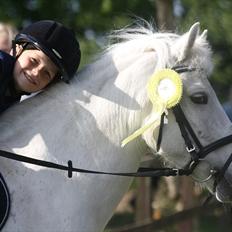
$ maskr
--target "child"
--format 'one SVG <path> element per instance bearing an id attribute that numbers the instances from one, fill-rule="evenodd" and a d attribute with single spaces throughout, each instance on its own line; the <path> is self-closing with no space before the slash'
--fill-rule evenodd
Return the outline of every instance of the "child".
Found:
<path id="1" fill-rule="evenodd" d="M 19 101 L 22 95 L 29 94 L 44 89 L 47 85 L 56 80 L 61 79 L 67 82 L 73 77 L 79 65 L 81 54 L 78 41 L 77 41 L 73 32 L 58 22 L 47 20 L 43 20 L 32 24 L 21 31 L 14 39 L 12 48 L 13 56 L 10 55 L 0 50 L 0 114 L 14 103 Z"/>

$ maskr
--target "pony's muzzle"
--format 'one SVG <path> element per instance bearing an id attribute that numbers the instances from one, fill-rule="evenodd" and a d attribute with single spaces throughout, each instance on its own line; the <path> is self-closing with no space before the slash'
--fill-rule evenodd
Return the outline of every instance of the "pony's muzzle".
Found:
<path id="1" fill-rule="evenodd" d="M 218 182 L 218 183 L 216 187 L 216 190 L 215 195 L 218 201 L 222 202 L 223 203 L 232 203 L 232 183 L 229 182 L 228 180 L 229 180 L 227 176 L 223 178 Z"/>

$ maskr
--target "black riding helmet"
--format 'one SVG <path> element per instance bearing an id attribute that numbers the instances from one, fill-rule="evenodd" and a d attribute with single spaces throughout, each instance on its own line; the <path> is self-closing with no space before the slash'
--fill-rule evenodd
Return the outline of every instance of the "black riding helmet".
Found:
<path id="1" fill-rule="evenodd" d="M 18 34 L 17 34 L 13 43 L 13 49 L 15 49 L 16 44 L 24 45 L 27 44 L 31 45 L 41 50 L 56 64 L 59 69 L 61 73 L 61 79 L 67 82 L 72 78 L 77 70 L 80 63 L 81 54 L 79 44 L 73 32 L 59 23 L 51 20 L 43 20 L 32 24 L 25 28 Z"/>

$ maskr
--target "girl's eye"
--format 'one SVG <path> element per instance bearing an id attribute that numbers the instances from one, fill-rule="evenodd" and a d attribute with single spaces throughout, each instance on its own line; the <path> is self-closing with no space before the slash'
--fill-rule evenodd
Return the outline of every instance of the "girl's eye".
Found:
<path id="1" fill-rule="evenodd" d="M 31 57 L 31 59 L 30 59 L 33 64 L 37 64 L 38 62 L 35 58 Z"/>
<path id="2" fill-rule="evenodd" d="M 49 80 L 52 80 L 52 75 L 47 71 L 45 71 L 46 78 Z"/>

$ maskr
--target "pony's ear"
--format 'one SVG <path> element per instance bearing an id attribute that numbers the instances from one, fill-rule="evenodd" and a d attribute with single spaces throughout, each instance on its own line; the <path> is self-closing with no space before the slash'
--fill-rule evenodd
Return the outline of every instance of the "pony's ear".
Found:
<path id="1" fill-rule="evenodd" d="M 207 38 L 208 30 L 204 30 L 200 36 L 202 39 L 207 40 Z"/>
<path id="2" fill-rule="evenodd" d="M 178 42 L 177 49 L 179 50 L 178 55 L 177 57 L 179 62 L 185 60 L 188 56 L 191 51 L 192 48 L 199 34 L 200 27 L 200 23 L 198 22 L 194 24 L 193 24 L 190 29 L 186 34 L 182 36 Z"/>

